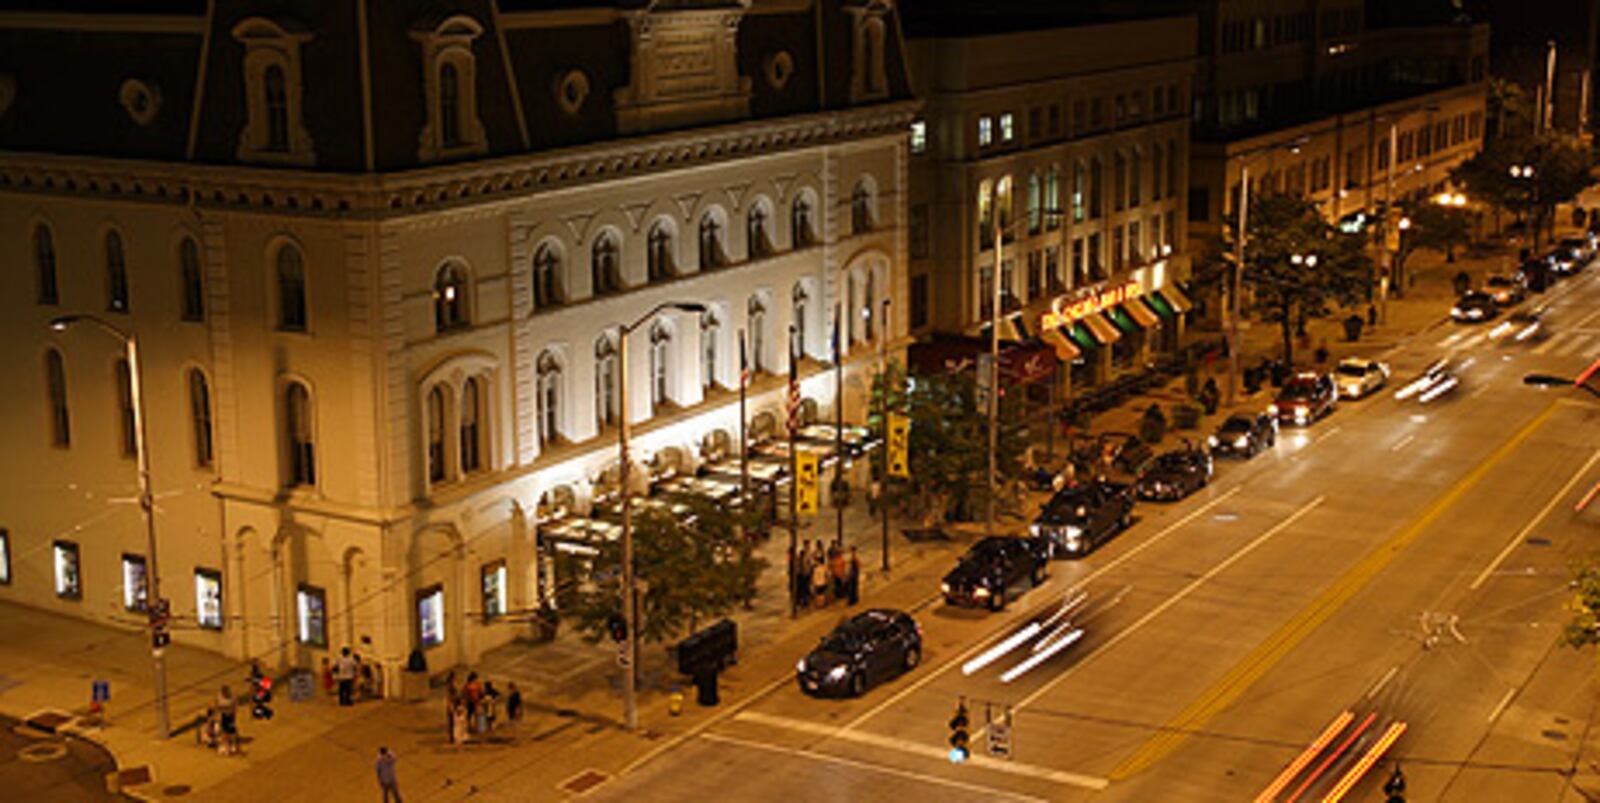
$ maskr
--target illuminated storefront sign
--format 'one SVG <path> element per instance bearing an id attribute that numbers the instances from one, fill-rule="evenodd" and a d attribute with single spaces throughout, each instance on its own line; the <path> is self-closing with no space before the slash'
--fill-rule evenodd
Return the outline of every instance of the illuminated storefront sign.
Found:
<path id="1" fill-rule="evenodd" d="M 1143 291 L 1140 282 L 1131 280 L 1117 286 L 1094 292 L 1069 300 L 1064 297 L 1056 299 L 1052 304 L 1052 310 L 1043 314 L 1040 320 L 1041 329 L 1045 330 L 1070 326 L 1073 322 L 1105 310 L 1142 295 Z"/>

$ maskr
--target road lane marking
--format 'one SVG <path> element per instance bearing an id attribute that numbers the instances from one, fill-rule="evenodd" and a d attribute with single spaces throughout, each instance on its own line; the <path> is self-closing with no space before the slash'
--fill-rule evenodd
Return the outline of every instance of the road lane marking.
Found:
<path id="1" fill-rule="evenodd" d="M 1318 506 L 1326 499 L 1326 495 L 1315 498 L 1235 552 L 1129 626 L 1095 649 L 1076 664 L 1062 672 L 1045 684 L 1016 703 L 1013 708 L 1018 711 L 1035 701 L 1072 674 L 1074 670 L 1087 664 L 1094 658 L 1108 651 L 1185 598 L 1191 593 Z M 974 734 L 974 738 L 983 731 L 980 727 Z"/>
<path id="2" fill-rule="evenodd" d="M 939 746 L 865 731 L 841 731 L 830 725 L 753 711 L 745 711 L 736 716 L 735 721 L 754 723 L 774 728 L 861 744 L 929 758 L 942 762 L 948 762 L 948 752 Z M 965 763 L 981 768 L 1097 791 L 1103 790 L 1109 786 L 1108 779 L 1007 760 L 997 759 L 973 752 Z M 975 745 L 979 738 L 975 734 L 971 740 Z"/>
<path id="3" fill-rule="evenodd" d="M 1203 505 L 1164 528 L 1156 534 L 1113 560 L 1091 572 L 1078 582 L 1077 587 L 1085 587 L 1095 580 L 1134 557 L 1242 490 L 1242 486 L 1236 485 Z M 928 672 L 903 689 L 844 725 L 840 730 L 851 730 L 928 684 L 949 669 L 962 664 L 992 641 L 993 637 L 982 639 L 955 658 Z M 1012 618 L 1002 627 L 995 631 L 995 635 L 1001 637 L 1011 632 L 1016 623 L 1031 617 L 1048 605 L 1028 609 L 1020 615 Z"/>
<path id="4" fill-rule="evenodd" d="M 793 676 L 786 672 L 773 681 L 758 689 L 744 699 L 732 705 L 703 722 L 668 740 L 626 765 L 616 773 L 616 777 L 621 777 L 651 761 L 660 755 L 702 734 L 711 727 L 736 714 L 746 707 L 760 700 L 780 686 L 794 682 Z"/>
<path id="5" fill-rule="evenodd" d="M 1532 350 L 1533 355 L 1543 355 L 1550 351 L 1556 345 L 1568 339 L 1567 335 L 1563 333 L 1548 338 L 1542 343 Z"/>
<path id="6" fill-rule="evenodd" d="M 814 760 L 894 776 L 905 779 L 936 784 L 981 795 L 983 800 L 996 797 L 1036 803 L 1047 803 L 1046 799 L 997 788 L 984 786 L 922 773 L 916 773 L 885 765 L 876 764 L 815 751 L 769 744 L 757 741 L 707 733 L 699 737 L 710 741 L 724 743 Z"/>
<path id="7" fill-rule="evenodd" d="M 1515 687 L 1508 689 L 1508 690 L 1491 712 L 1488 717 L 1487 721 L 1493 723 L 1504 711 L 1511 702 L 1517 691 Z"/>
<path id="8" fill-rule="evenodd" d="M 1398 451 L 1415 439 L 1415 434 L 1408 434 L 1390 447 L 1390 451 Z"/>
<path id="9" fill-rule="evenodd" d="M 1464 332 L 1456 332 L 1449 335 L 1437 343 L 1437 347 L 1443 348 L 1447 348 L 1453 345 L 1464 336 Z"/>
<path id="10" fill-rule="evenodd" d="M 1374 698 L 1390 681 L 1397 673 L 1399 669 L 1398 665 L 1391 667 L 1369 691 L 1366 696 L 1369 700 Z"/>
<path id="11" fill-rule="evenodd" d="M 1489 391 L 1494 386 L 1487 384 L 1485 384 L 1469 395 L 1467 400 L 1475 400 Z"/>
<path id="12" fill-rule="evenodd" d="M 1521 529 L 1517 533 L 1486 567 L 1477 576 L 1469 586 L 1469 590 L 1476 590 L 1480 588 L 1533 529 L 1540 524 L 1561 499 L 1567 495 L 1578 482 L 1582 480 L 1595 463 L 1600 460 L 1600 451 L 1596 451 L 1584 464 L 1548 501 L 1542 509 Z"/>
<path id="13" fill-rule="evenodd" d="M 1109 777 L 1119 781 L 1145 770 L 1182 746 L 1191 734 L 1240 697 L 1284 657 L 1358 593 L 1441 516 L 1551 417 L 1556 408 L 1553 404 L 1539 412 L 1397 534 L 1379 544 L 1238 663 L 1113 770 Z"/>

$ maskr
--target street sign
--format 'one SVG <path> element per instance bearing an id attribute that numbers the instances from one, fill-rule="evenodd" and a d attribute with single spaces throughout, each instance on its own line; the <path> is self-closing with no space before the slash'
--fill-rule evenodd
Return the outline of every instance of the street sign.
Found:
<path id="1" fill-rule="evenodd" d="M 1012 759 L 1011 726 L 1009 722 L 994 722 L 989 725 L 987 732 L 988 751 L 990 755 L 999 758 Z"/>
<path id="2" fill-rule="evenodd" d="M 887 453 L 889 476 L 900 478 L 909 478 L 908 461 L 910 418 L 902 414 L 889 413 L 887 417 L 888 446 Z"/>
<path id="3" fill-rule="evenodd" d="M 797 496 L 796 501 L 797 513 L 814 514 L 818 512 L 818 457 L 815 452 L 801 450 L 796 452 Z"/>

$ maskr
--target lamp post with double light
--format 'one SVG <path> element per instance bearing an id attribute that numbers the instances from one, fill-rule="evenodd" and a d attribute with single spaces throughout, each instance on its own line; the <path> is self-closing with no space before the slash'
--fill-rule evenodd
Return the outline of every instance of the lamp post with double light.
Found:
<path id="1" fill-rule="evenodd" d="M 161 595 L 156 533 L 150 477 L 150 467 L 142 375 L 137 336 L 93 315 L 76 314 L 58 317 L 50 321 L 49 326 L 53 331 L 62 332 L 79 323 L 91 324 L 118 339 L 123 345 L 128 366 L 138 487 L 138 502 L 145 525 L 147 545 L 147 604 L 150 609 L 151 649 L 158 735 L 164 739 L 170 735 L 169 703 L 166 685 L 165 648 L 165 623 L 158 619 L 167 608 Z"/>
<path id="2" fill-rule="evenodd" d="M 629 439 L 630 435 L 630 413 L 628 400 L 629 372 L 629 337 L 632 332 L 650 321 L 662 312 L 670 309 L 686 313 L 704 314 L 706 305 L 693 302 L 662 302 L 633 322 L 619 327 L 618 346 L 618 401 L 620 408 L 619 445 L 619 479 L 621 496 L 622 542 L 622 564 L 621 603 L 625 632 L 622 648 L 624 657 L 623 688 L 626 728 L 631 731 L 638 727 L 636 695 L 638 638 L 638 614 L 632 539 Z M 656 382 L 653 375 L 649 381 Z"/>

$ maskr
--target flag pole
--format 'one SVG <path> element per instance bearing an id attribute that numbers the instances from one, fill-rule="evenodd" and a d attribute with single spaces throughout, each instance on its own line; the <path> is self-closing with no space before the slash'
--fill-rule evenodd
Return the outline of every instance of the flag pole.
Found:
<path id="1" fill-rule="evenodd" d="M 835 369 L 835 477 L 830 497 L 836 509 L 836 532 L 835 545 L 843 550 L 844 522 L 845 512 L 842 495 L 842 490 L 845 484 L 843 473 L 844 469 L 844 457 L 842 432 L 844 423 L 843 410 L 844 402 L 842 376 L 842 343 L 841 328 L 843 323 L 841 307 L 836 305 L 834 319 L 833 346 L 833 358 Z"/>
<path id="2" fill-rule="evenodd" d="M 791 324 L 788 331 L 789 377 L 786 402 L 788 415 L 787 420 L 790 490 L 789 497 L 789 552 L 798 558 L 798 516 L 797 505 L 798 501 L 797 420 L 799 403 L 798 366 L 800 357 L 796 344 L 796 326 Z M 798 577 L 790 576 L 791 618 L 798 617 L 798 600 L 795 590 Z M 798 571 L 804 569 L 797 564 L 794 568 Z"/>

